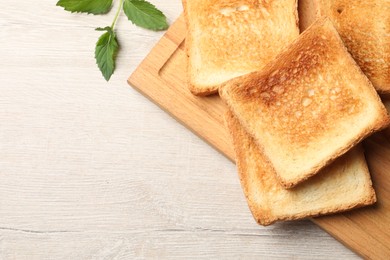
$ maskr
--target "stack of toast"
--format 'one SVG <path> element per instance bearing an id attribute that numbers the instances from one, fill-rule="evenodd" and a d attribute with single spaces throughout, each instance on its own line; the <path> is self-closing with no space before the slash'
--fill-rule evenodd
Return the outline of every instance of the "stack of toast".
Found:
<path id="1" fill-rule="evenodd" d="M 390 123 L 390 117 L 378 94 L 390 94 L 390 23 L 359 25 L 364 17 L 383 15 L 389 21 L 390 2 L 384 0 L 348 2 L 344 0 L 301 0 L 298 5 L 296 0 L 279 1 L 275 0 L 183 0 L 188 29 L 186 45 L 189 58 L 188 67 L 189 90 L 196 95 L 206 95 L 218 92 L 229 108 L 226 115 L 226 124 L 232 137 L 240 180 L 251 211 L 258 223 L 268 225 L 276 221 L 297 219 L 339 212 L 375 203 L 376 197 L 360 142 L 373 133 L 387 127 Z M 300 26 L 303 33 L 299 34 L 298 12 L 301 21 Z"/>

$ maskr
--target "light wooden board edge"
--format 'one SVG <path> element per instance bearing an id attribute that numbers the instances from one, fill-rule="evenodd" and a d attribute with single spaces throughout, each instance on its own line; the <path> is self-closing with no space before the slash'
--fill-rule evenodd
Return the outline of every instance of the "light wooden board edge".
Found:
<path id="1" fill-rule="evenodd" d="M 202 139 L 220 152 L 233 162 L 235 156 L 232 148 L 227 130 L 220 126 L 224 124 L 223 119 L 212 111 L 200 110 L 198 106 L 195 102 L 203 102 L 206 104 L 213 101 L 217 96 L 204 98 L 193 96 L 189 91 L 181 94 L 186 97 L 185 102 L 175 98 L 175 102 L 169 102 L 178 94 L 174 89 L 166 88 L 167 92 L 164 96 L 157 94 L 153 89 L 159 87 L 166 86 L 166 82 L 162 80 L 159 75 L 160 70 L 182 42 L 184 41 L 185 35 L 179 36 L 171 31 L 185 31 L 184 18 L 182 14 L 175 22 L 158 43 L 152 50 L 153 55 L 148 55 L 141 64 L 128 79 L 128 83 L 153 102 Z M 190 120 L 186 119 L 185 115 L 188 110 L 199 114 Z M 143 82 L 146 77 L 149 81 L 146 86 Z M 159 52 L 155 50 L 163 48 L 165 52 Z M 194 118 L 202 118 L 201 122 L 194 120 Z M 215 129 L 211 136 L 209 129 Z M 142 89 L 138 87 L 142 85 Z M 188 102 L 189 100 L 194 102 Z"/>
<path id="2" fill-rule="evenodd" d="M 158 87 L 163 86 L 167 82 L 161 81 L 159 70 L 163 67 L 165 63 L 184 40 L 186 35 L 174 33 L 185 31 L 185 26 L 182 15 L 171 27 L 160 41 L 132 75 L 128 78 L 128 83 L 153 102 L 177 120 L 202 139 L 224 155 L 229 159 L 234 162 L 234 153 L 230 143 L 225 141 L 229 139 L 226 131 L 220 135 L 216 142 L 215 135 L 209 136 L 209 129 L 205 130 L 204 125 L 214 125 L 215 129 L 221 128 L 221 119 L 210 116 L 207 112 L 202 111 L 202 122 L 190 122 L 183 119 L 183 114 L 180 113 L 181 107 L 169 102 L 169 98 L 154 94 L 153 88 L 145 87 L 144 79 L 147 78 L 151 86 Z M 390 257 L 390 248 L 372 236 L 348 216 L 351 213 L 346 213 L 310 219 L 321 228 L 349 248 L 363 257 L 369 259 L 382 259 L 384 253 Z M 174 91 L 166 95 L 175 95 Z M 159 52 L 160 49 L 164 49 L 164 52 Z M 193 108 L 199 108 L 193 104 Z M 367 235 L 371 238 L 367 240 Z M 189 104 L 180 104 L 184 106 Z"/>

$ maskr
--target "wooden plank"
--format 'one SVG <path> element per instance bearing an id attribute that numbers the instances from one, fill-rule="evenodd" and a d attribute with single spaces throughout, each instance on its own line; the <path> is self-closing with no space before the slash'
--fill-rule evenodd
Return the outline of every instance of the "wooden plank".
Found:
<path id="1" fill-rule="evenodd" d="M 234 161 L 234 152 L 224 125 L 223 118 L 226 108 L 224 104 L 217 95 L 209 97 L 198 97 L 191 95 L 186 86 L 186 65 L 187 59 L 184 49 L 184 45 L 186 30 L 182 15 L 173 25 L 131 76 L 128 81 L 130 85 L 137 89 L 191 130 L 230 159 Z M 375 206 L 340 214 L 313 219 L 313 222 L 359 254 L 367 258 L 377 259 L 390 257 L 390 143 L 385 134 L 378 134 L 365 142 L 366 154 L 378 198 L 378 202 Z"/>

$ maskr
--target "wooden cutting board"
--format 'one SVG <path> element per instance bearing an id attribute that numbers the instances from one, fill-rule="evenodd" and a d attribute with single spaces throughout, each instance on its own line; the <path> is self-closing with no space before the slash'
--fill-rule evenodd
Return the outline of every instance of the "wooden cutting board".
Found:
<path id="1" fill-rule="evenodd" d="M 181 16 L 171 27 L 131 76 L 128 80 L 129 84 L 138 90 L 195 133 L 234 162 L 234 151 L 227 131 L 224 126 L 223 115 L 226 110 L 225 105 L 217 95 L 206 97 L 196 97 L 189 92 L 186 86 L 186 69 L 187 57 L 184 49 L 186 28 L 183 16 Z M 390 259 L 390 130 L 386 130 L 382 133 L 377 134 L 365 141 L 366 155 L 379 202 L 374 206 L 356 210 L 346 213 L 312 219 L 312 221 L 343 243 L 365 258 L 378 259 Z"/>

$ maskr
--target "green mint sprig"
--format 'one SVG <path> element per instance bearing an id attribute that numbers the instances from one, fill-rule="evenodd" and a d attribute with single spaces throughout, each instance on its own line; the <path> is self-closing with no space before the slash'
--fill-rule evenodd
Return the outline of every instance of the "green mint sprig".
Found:
<path id="1" fill-rule="evenodd" d="M 122 10 L 131 22 L 137 26 L 154 31 L 164 30 L 168 28 L 168 24 L 165 15 L 152 4 L 145 0 L 120 0 L 119 5 L 111 26 L 107 26 L 103 28 L 96 28 L 97 31 L 105 31 L 99 38 L 96 44 L 95 51 L 95 56 L 96 62 L 105 79 L 108 81 L 112 75 L 115 69 L 115 61 L 120 46 L 115 31 L 115 26 L 119 15 Z M 96 15 L 108 13 L 111 9 L 113 0 L 59 0 L 56 5 L 63 7 L 66 11 L 87 13 Z"/>

